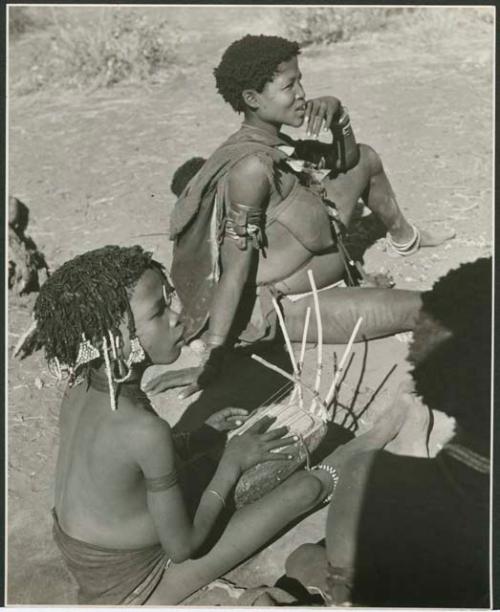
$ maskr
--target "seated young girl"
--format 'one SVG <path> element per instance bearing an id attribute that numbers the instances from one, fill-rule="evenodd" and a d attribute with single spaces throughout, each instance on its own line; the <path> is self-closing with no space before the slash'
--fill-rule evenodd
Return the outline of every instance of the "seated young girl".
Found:
<path id="1" fill-rule="evenodd" d="M 241 472 L 262 461 L 295 457 L 297 440 L 286 434 L 286 428 L 270 429 L 271 420 L 262 419 L 251 430 L 227 442 L 211 479 L 194 510 L 188 508 L 182 491 L 195 477 L 189 470 L 189 462 L 183 464 L 188 445 L 195 454 L 218 440 L 231 417 L 245 418 L 232 408 L 212 416 L 205 427 L 189 436 L 177 436 L 168 423 L 158 416 L 138 384 L 146 366 L 153 363 L 167 364 L 175 361 L 181 351 L 183 328 L 171 304 L 173 290 L 158 263 L 139 247 L 108 246 L 79 256 L 61 266 L 42 287 L 34 308 L 38 347 L 44 347 L 49 364 L 59 376 L 66 372 L 69 377 L 60 412 L 60 444 L 55 478 L 54 537 L 79 586 L 79 604 L 175 604 L 251 555 L 290 522 L 319 504 L 332 490 L 332 479 L 322 470 L 298 472 L 267 496 L 229 516 L 225 508 Z"/>
<path id="2" fill-rule="evenodd" d="M 453 234 L 434 235 L 409 223 L 400 210 L 378 154 L 370 147 L 356 143 L 346 110 L 335 96 L 307 99 L 301 81 L 298 44 L 276 36 L 247 36 L 229 46 L 215 72 L 217 89 L 236 112 L 244 114 L 243 126 L 210 156 L 180 196 L 171 219 L 170 234 L 175 243 L 171 273 L 183 307 L 182 315 L 188 341 L 205 333 L 207 367 L 199 370 L 184 396 L 203 386 L 202 377 L 208 382 L 207 372 L 216 370 L 217 360 L 211 358 L 213 348 L 273 338 L 277 326 L 271 298 L 278 297 L 293 341 L 301 339 L 305 310 L 310 304 L 310 297 L 292 302 L 283 296 L 311 291 L 307 271 L 312 270 L 321 295 L 325 342 L 346 343 L 359 316 L 363 317 L 363 337 L 371 338 L 412 329 L 421 303 L 419 292 L 373 288 L 326 288 L 348 276 L 358 274 L 351 267 L 341 239 L 342 227 L 348 226 L 360 197 L 386 227 L 388 244 L 395 254 L 410 255 L 423 246 L 435 246 Z M 298 129 L 306 122 L 310 140 L 295 141 L 281 133 L 282 125 Z M 332 133 L 332 144 L 320 143 L 317 138 L 323 129 Z M 157 391 L 170 386 L 168 372 L 163 380 L 157 379 Z M 314 342 L 317 332 L 312 324 L 309 339 Z"/>

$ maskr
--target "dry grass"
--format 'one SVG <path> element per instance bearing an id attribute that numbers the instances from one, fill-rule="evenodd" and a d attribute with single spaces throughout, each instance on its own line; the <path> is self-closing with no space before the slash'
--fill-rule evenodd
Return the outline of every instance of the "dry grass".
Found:
<path id="1" fill-rule="evenodd" d="M 289 8 L 283 9 L 283 18 L 288 36 L 298 41 L 304 46 L 317 43 L 327 44 L 347 41 L 370 32 L 381 32 L 385 30 L 406 30 L 415 28 L 427 36 L 440 37 L 459 32 L 463 35 L 470 34 L 470 28 L 489 26 L 494 22 L 494 7 L 375 7 L 339 7 Z"/>
<path id="2" fill-rule="evenodd" d="M 10 50 L 11 58 L 18 52 L 32 58 L 28 70 L 11 70 L 11 86 L 15 92 L 24 94 L 49 87 L 85 88 L 108 87 L 123 81 L 146 81 L 164 71 L 169 72 L 177 58 L 175 50 L 181 39 L 180 35 L 169 26 L 168 20 L 149 21 L 142 12 L 126 7 L 119 9 L 104 7 L 93 13 L 93 19 L 79 20 L 67 12 L 53 7 L 44 13 L 47 18 L 44 33 L 34 26 L 36 14 L 32 8 L 25 8 L 23 13 L 10 10 L 9 27 L 18 33 Z"/>
<path id="3" fill-rule="evenodd" d="M 44 28 L 46 24 L 46 20 L 40 13 L 40 12 L 30 7 L 18 6 L 11 6 L 9 9 L 9 16 L 8 20 L 9 28 L 9 35 L 11 40 L 16 40 L 23 35 L 31 31 Z"/>
<path id="4" fill-rule="evenodd" d="M 11 43 L 9 50 L 11 94 L 28 94 L 41 90 L 56 90 L 108 87 L 124 81 L 140 82 L 159 80 L 171 74 L 173 69 L 188 64 L 192 40 L 191 24 L 182 34 L 178 33 L 179 27 L 164 17 L 167 13 L 121 5 L 113 7 L 9 6 L 9 30 Z M 474 37 L 481 29 L 490 28 L 494 20 L 494 8 L 489 6 L 466 7 L 348 7 L 344 6 L 314 7 L 297 6 L 292 8 L 277 9 L 280 32 L 298 41 L 304 46 L 317 43 L 328 44 L 375 36 L 388 40 L 390 36 L 402 34 L 424 46 L 447 38 Z M 234 24 L 234 19 L 226 24 Z M 230 20 L 225 12 L 225 19 Z"/>

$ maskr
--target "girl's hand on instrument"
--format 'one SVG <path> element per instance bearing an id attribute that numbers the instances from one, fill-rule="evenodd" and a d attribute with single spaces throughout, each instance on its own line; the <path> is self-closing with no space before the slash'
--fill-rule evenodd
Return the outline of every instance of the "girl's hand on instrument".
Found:
<path id="1" fill-rule="evenodd" d="M 317 139 L 319 136 L 321 129 L 327 130 L 331 128 L 334 116 L 337 115 L 341 107 L 341 103 L 336 97 L 330 96 L 325 96 L 309 100 L 306 104 L 306 112 L 305 116 L 306 126 L 306 132 L 308 136 Z"/>
<path id="2" fill-rule="evenodd" d="M 273 461 L 286 459 L 291 460 L 297 456 L 299 450 L 296 444 L 298 440 L 297 436 L 284 437 L 288 432 L 287 426 L 268 430 L 276 418 L 264 417 L 258 421 L 243 434 L 234 436 L 228 443 L 222 459 L 237 466 L 242 473 L 257 464 L 266 461 Z M 282 448 L 281 452 L 271 452 L 278 448 Z"/>
<path id="3" fill-rule="evenodd" d="M 248 411 L 240 408 L 233 408 L 229 407 L 221 410 L 215 413 L 206 420 L 205 424 L 220 432 L 229 431 L 238 428 L 245 422 L 248 417 Z"/>

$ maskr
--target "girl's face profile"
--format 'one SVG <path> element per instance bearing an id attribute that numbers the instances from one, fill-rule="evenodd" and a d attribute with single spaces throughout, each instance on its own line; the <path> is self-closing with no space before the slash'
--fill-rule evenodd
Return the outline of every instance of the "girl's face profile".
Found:
<path id="1" fill-rule="evenodd" d="M 141 276 L 130 299 L 130 304 L 135 322 L 137 335 L 145 351 L 154 364 L 169 364 L 176 360 L 180 353 L 183 342 L 183 326 L 179 322 L 179 313 L 172 302 L 173 290 L 168 284 L 164 276 L 157 269 L 148 269 Z M 124 348 L 128 349 L 126 341 Z"/>
<path id="2" fill-rule="evenodd" d="M 302 75 L 299 68 L 297 56 L 280 64 L 272 81 L 266 83 L 262 92 L 255 92 L 255 98 L 258 105 L 256 112 L 260 118 L 270 123 L 277 125 L 285 124 L 294 127 L 300 127 L 304 121 L 306 107 L 305 92 L 301 84 Z"/>

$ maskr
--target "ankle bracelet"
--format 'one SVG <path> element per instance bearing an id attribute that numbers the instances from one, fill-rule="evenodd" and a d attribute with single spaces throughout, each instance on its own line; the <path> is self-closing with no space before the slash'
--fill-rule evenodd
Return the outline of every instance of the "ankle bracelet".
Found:
<path id="1" fill-rule="evenodd" d="M 387 243 L 391 250 L 397 254 L 403 256 L 411 255 L 418 251 L 420 247 L 421 237 L 420 232 L 414 224 L 410 224 L 413 230 L 413 235 L 410 240 L 405 243 L 399 243 L 395 242 L 389 232 L 388 232 L 386 237 Z"/>

